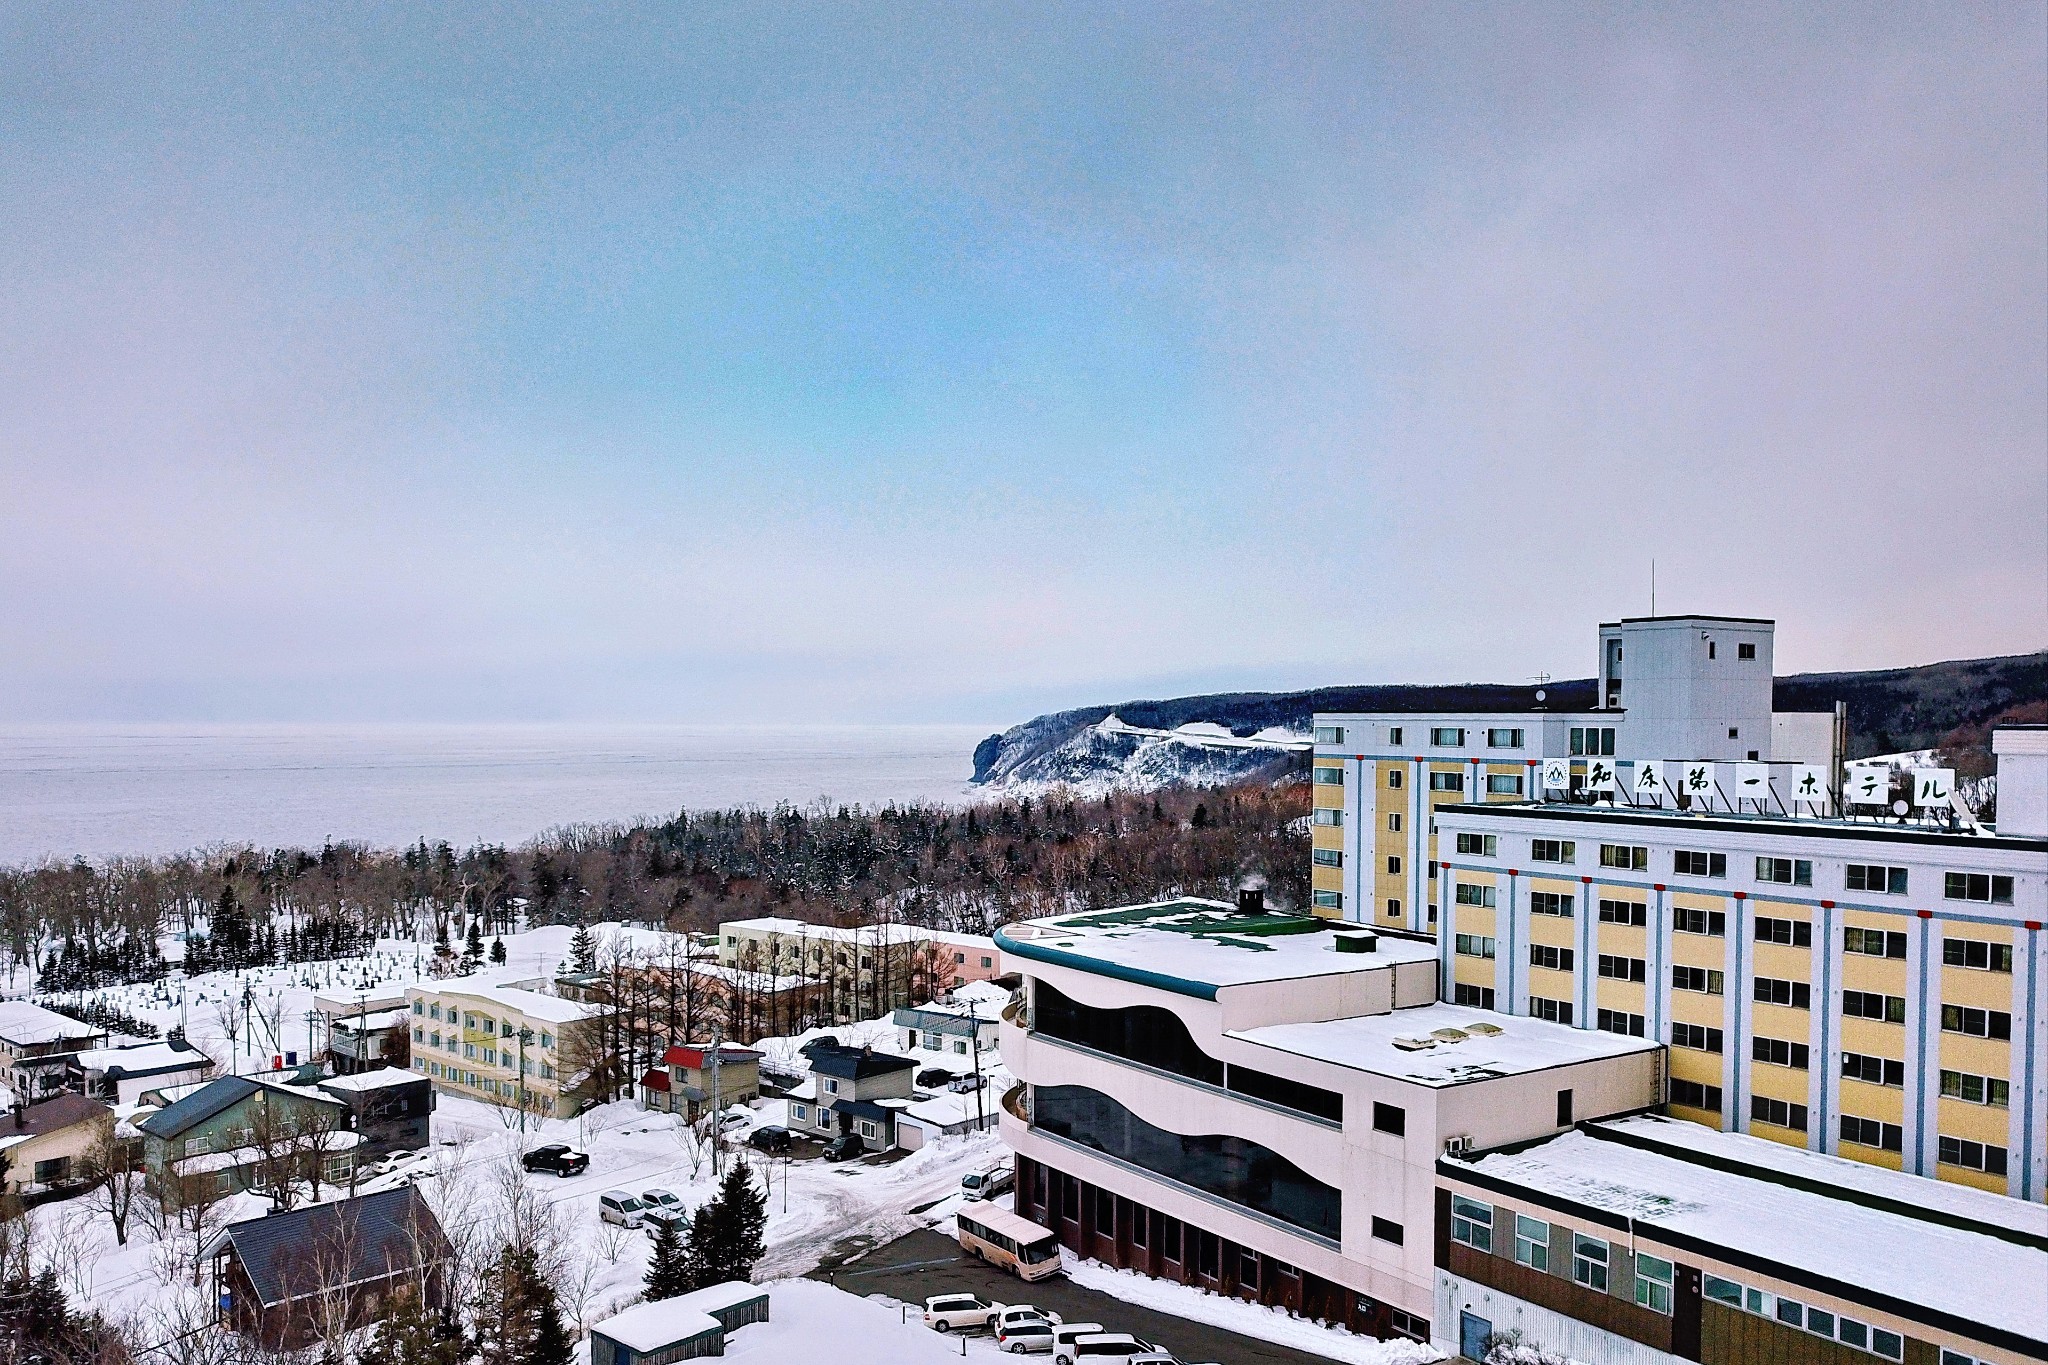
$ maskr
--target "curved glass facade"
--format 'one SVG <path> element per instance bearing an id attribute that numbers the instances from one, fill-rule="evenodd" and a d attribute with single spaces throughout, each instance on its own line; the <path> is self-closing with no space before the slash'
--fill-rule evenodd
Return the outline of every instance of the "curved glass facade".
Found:
<path id="1" fill-rule="evenodd" d="M 1336 1123 L 1343 1122 L 1343 1099 L 1337 1092 L 1213 1059 L 1196 1043 L 1180 1018 L 1167 1008 L 1145 1005 L 1106 1009 L 1081 1004 L 1042 980 L 1035 983 L 1034 1028 L 1050 1037 Z"/>
<path id="2" fill-rule="evenodd" d="M 1181 1184 L 1336 1242 L 1341 1241 L 1341 1198 L 1337 1189 L 1311 1177 L 1287 1159 L 1260 1144 L 1231 1135 L 1182 1135 L 1153 1126 L 1107 1095 L 1083 1086 L 1036 1087 L 1033 1093 L 1033 1126 Z"/>

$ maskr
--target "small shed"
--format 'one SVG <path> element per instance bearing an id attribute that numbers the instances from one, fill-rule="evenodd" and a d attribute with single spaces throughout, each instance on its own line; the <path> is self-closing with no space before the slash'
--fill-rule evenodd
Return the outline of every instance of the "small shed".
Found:
<path id="1" fill-rule="evenodd" d="M 726 1334 L 749 1323 L 767 1321 L 770 1315 L 768 1291 L 747 1282 L 733 1281 L 672 1298 L 641 1304 L 591 1327 L 591 1365 L 663 1365 L 682 1360 L 724 1356 Z"/>

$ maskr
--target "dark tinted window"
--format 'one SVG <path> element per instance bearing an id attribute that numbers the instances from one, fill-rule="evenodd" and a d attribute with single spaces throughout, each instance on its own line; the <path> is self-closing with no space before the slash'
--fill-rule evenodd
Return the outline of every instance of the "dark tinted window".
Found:
<path id="1" fill-rule="evenodd" d="M 1340 1192 L 1313 1178 L 1285 1158 L 1259 1144 L 1231 1135 L 1182 1135 L 1152 1126 L 1107 1095 L 1082 1087 L 1040 1087 L 1034 1095 L 1034 1125 L 1051 1134 L 1104 1153 L 1142 1169 L 1332 1240 L 1341 1241 Z"/>
<path id="2" fill-rule="evenodd" d="M 1373 1104 L 1373 1126 L 1375 1130 L 1397 1136 L 1405 1134 L 1405 1111 L 1399 1107 L 1379 1102 Z"/>

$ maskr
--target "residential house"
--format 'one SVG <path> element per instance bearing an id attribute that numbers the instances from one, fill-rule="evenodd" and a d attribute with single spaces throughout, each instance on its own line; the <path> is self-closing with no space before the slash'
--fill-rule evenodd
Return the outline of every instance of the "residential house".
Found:
<path id="1" fill-rule="evenodd" d="M 328 1078 L 316 1083 L 319 1089 L 350 1106 L 351 1126 L 361 1139 L 357 1160 L 363 1161 L 398 1150 L 419 1150 L 430 1142 L 430 1117 L 437 1103 L 430 1079 L 411 1071 L 387 1067 Z"/>
<path id="2" fill-rule="evenodd" d="M 91 1155 L 113 1126 L 113 1114 L 107 1105 L 82 1095 L 62 1094 L 32 1105 L 15 1107 L 0 1123 L 0 1159 L 5 1161 L 4 1187 L 8 1193 L 30 1199 L 83 1189 L 90 1178 Z"/>
<path id="3" fill-rule="evenodd" d="M 947 1093 L 921 1098 L 889 1098 L 876 1102 L 893 1113 L 893 1145 L 908 1151 L 914 1151 L 939 1138 L 984 1130 L 998 1125 L 1000 1112 L 999 1097 L 986 1089 L 969 1094 Z"/>
<path id="4" fill-rule="evenodd" d="M 964 1074 L 992 1064 L 997 1059 L 999 1015 L 1009 1002 L 1008 993 L 997 988 L 982 987 L 993 992 L 993 997 L 974 997 L 896 1009 L 891 1020 L 899 1030 L 899 1045 L 903 1052 L 917 1057 L 921 1066 L 939 1065 Z"/>
<path id="5" fill-rule="evenodd" d="M 372 1322 L 386 1298 L 402 1287 L 414 1287 L 427 1304 L 445 1304 L 451 1246 L 433 1213 L 414 1187 L 405 1187 L 277 1212 L 229 1225 L 206 1248 L 220 1323 L 274 1351 L 296 1351 Z"/>
<path id="6" fill-rule="evenodd" d="M 145 1183 L 167 1210 L 242 1190 L 268 1190 L 282 1182 L 319 1181 L 336 1186 L 348 1184 L 361 1138 L 351 1129 L 352 1106 L 315 1088 L 246 1076 L 229 1076 L 189 1090 L 167 1106 L 140 1116 L 134 1124 L 142 1136 Z"/>
<path id="7" fill-rule="evenodd" d="M 106 1042 L 106 1031 L 27 1001 L 0 1001 L 0 1072 L 16 1100 L 31 1102 L 65 1090 L 75 1054 Z"/>
<path id="8" fill-rule="evenodd" d="M 759 1097 L 761 1052 L 732 1043 L 712 1044 L 676 1044 L 665 1051 L 661 1066 L 649 1069 L 642 1078 L 643 1103 L 647 1109 L 684 1114 L 691 1122 L 715 1102 L 720 1110 L 753 1101 Z"/>
<path id="9" fill-rule="evenodd" d="M 577 1050 L 586 1043 L 594 1006 L 482 975 L 412 984 L 406 991 L 412 1031 L 412 1070 L 428 1077 L 438 1090 L 548 1117 L 573 1117 L 587 1097 L 583 1082 L 589 1058 L 578 1059 Z"/>
<path id="10" fill-rule="evenodd" d="M 885 1100 L 911 1100 L 915 1063 L 912 1059 L 820 1039 L 802 1049 L 812 1065 L 809 1081 L 788 1096 L 789 1126 L 792 1131 L 823 1139 L 856 1132 L 870 1151 L 888 1150 L 896 1144 L 896 1111 L 878 1102 Z"/>
<path id="11" fill-rule="evenodd" d="M 387 1065 L 393 1059 L 392 1031 L 409 1025 L 405 982 L 387 982 L 350 992 L 316 993 L 313 1003 L 323 1025 L 322 1055 L 336 1074 L 350 1074 Z"/>
<path id="12" fill-rule="evenodd" d="M 72 1055 L 72 1087 L 93 1098 L 121 1107 L 137 1104 L 144 1092 L 164 1086 L 202 1081 L 212 1073 L 213 1060 L 180 1036 L 161 1041 L 125 1044 L 89 1049 Z"/>

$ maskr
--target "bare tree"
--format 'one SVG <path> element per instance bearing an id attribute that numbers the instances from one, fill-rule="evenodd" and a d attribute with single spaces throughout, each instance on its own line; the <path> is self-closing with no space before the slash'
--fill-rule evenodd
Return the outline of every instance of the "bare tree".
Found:
<path id="1" fill-rule="evenodd" d="M 126 1246 L 130 1218 L 135 1206 L 136 1195 L 144 1185 L 138 1140 L 121 1137 L 117 1124 L 110 1118 L 101 1124 L 85 1157 L 85 1175 L 92 1185 L 86 1205 L 106 1215 L 115 1231 L 118 1246 Z"/>

